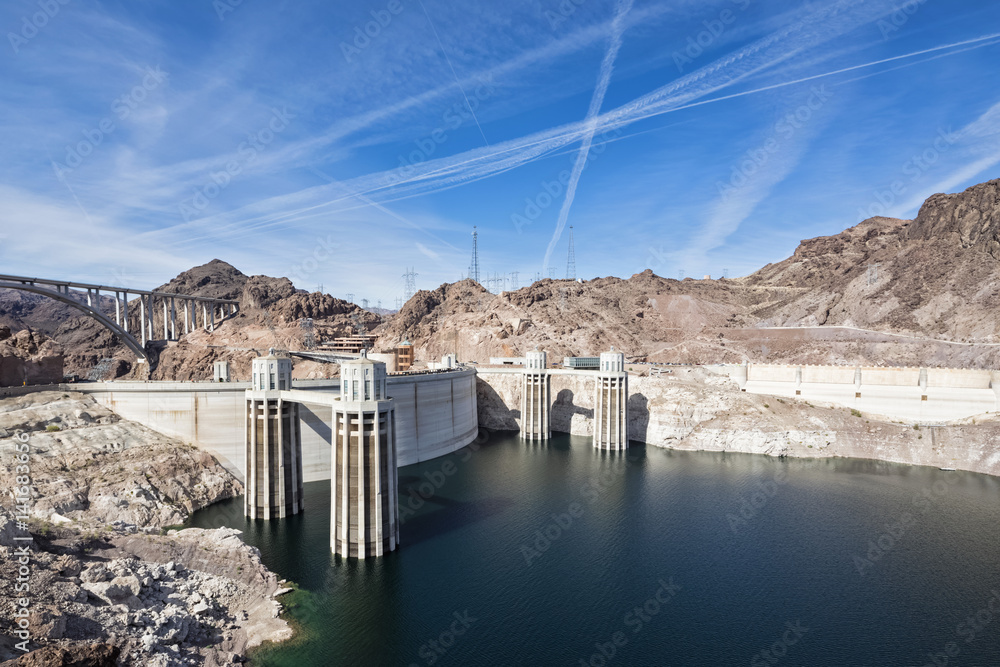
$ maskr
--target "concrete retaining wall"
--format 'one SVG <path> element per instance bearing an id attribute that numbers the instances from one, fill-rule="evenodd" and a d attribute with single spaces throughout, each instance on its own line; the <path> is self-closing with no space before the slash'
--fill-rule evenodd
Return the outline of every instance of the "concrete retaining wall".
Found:
<path id="1" fill-rule="evenodd" d="M 748 380 L 744 386 L 745 392 L 766 394 L 839 404 L 894 420 L 916 421 L 923 423 L 939 423 L 972 417 L 983 413 L 1000 411 L 1000 372 L 983 370 L 926 368 L 926 389 L 920 387 L 921 368 L 860 367 L 861 383 L 859 388 L 855 383 L 856 368 L 847 366 L 750 365 L 747 370 Z M 729 375 L 736 383 L 743 370 L 738 366 L 729 366 Z M 801 384 L 796 383 L 796 369 L 801 369 Z"/>

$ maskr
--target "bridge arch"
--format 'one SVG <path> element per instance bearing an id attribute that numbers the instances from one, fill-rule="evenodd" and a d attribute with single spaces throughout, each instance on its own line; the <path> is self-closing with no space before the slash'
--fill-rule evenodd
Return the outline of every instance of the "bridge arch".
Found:
<path id="1" fill-rule="evenodd" d="M 0 281 L 0 288 L 12 289 L 34 293 L 55 299 L 72 307 L 91 317 L 118 336 L 121 341 L 135 353 L 138 359 L 146 362 L 147 356 L 145 349 L 138 340 L 115 322 L 95 308 L 86 305 L 75 300 L 68 295 L 61 292 L 57 292 L 31 284 L 13 283 L 6 281 Z"/>
<path id="2" fill-rule="evenodd" d="M 201 326 L 213 332 L 217 321 L 221 322 L 238 312 L 240 304 L 236 300 L 143 290 L 18 276 L 0 275 L 0 289 L 10 289 L 29 292 L 52 298 L 68 305 L 94 319 L 117 336 L 136 356 L 139 361 L 147 361 L 146 342 L 151 340 L 177 340 L 180 333 L 188 333 L 198 328 L 198 305 L 201 305 Z M 130 294 L 138 296 L 140 303 L 140 322 L 141 340 L 129 331 L 129 309 L 128 298 Z M 162 339 L 154 338 L 154 299 L 159 300 L 163 308 Z M 114 319 L 100 311 L 101 291 L 115 296 L 115 314 Z M 70 289 L 86 293 L 86 303 L 73 298 L 70 294 Z M 178 326 L 178 301 L 183 319 L 182 326 Z"/>

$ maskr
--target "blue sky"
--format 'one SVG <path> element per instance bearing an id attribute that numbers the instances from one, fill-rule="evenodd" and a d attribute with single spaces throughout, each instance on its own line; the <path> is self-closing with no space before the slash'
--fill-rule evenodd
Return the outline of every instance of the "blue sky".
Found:
<path id="1" fill-rule="evenodd" d="M 291 277 L 298 287 L 392 305 L 403 292 L 405 267 L 415 268 L 417 288 L 432 288 L 468 274 L 473 225 L 479 230 L 481 274 L 518 272 L 521 286 L 538 273 L 565 277 L 568 227 L 574 228 L 578 277 L 627 276 L 649 267 L 662 276 L 742 275 L 790 255 L 800 239 L 839 232 L 871 214 L 913 217 L 925 196 L 1000 177 L 1000 5 L 988 1 L 849 0 L 817 2 L 599 0 L 301 2 L 16 0 L 2 6 L 0 147 L 0 272 L 150 287 L 217 256 L 246 272 Z"/>

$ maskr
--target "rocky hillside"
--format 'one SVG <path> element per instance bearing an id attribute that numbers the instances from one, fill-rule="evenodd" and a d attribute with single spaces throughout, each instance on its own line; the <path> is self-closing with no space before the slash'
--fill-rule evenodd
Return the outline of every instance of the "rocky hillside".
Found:
<path id="1" fill-rule="evenodd" d="M 397 315 L 378 330 L 385 348 L 406 337 L 415 344 L 418 358 L 429 360 L 456 350 L 460 359 L 484 362 L 491 356 L 519 356 L 536 346 L 548 350 L 556 362 L 566 355 L 591 355 L 613 346 L 626 352 L 630 360 L 696 363 L 744 362 L 842 363 L 1000 367 L 1000 180 L 994 180 L 953 195 L 936 195 L 927 200 L 914 221 L 874 217 L 836 235 L 803 241 L 792 257 L 742 278 L 730 280 L 671 280 L 646 271 L 628 279 L 602 278 L 588 281 L 544 280 L 516 291 L 492 295 L 469 280 L 418 293 Z M 869 265 L 877 264 L 877 280 L 869 284 Z"/>
<path id="2" fill-rule="evenodd" d="M 837 235 L 803 241 L 792 257 L 764 268 L 745 279 L 746 285 L 805 288 L 805 292 L 757 308 L 754 315 L 766 324 L 788 326 L 817 325 L 843 325 L 916 334 L 965 342 L 1000 342 L 1000 179 L 972 187 L 962 193 L 929 197 L 913 221 L 884 218 L 871 218 Z M 869 284 L 868 267 L 877 263 L 877 283 Z"/>
<path id="3" fill-rule="evenodd" d="M 13 581 L 18 577 L 16 549 L 30 546 L 30 654 L 16 648 L 16 604 L 4 605 L 0 612 L 0 660 L 17 658 L 15 665 L 90 664 L 169 667 L 192 664 L 221 665 L 241 662 L 248 646 L 291 636 L 287 624 L 277 617 L 280 607 L 273 597 L 283 591 L 276 576 L 261 565 L 259 552 L 240 541 L 238 531 L 189 529 L 162 534 L 164 528 L 184 522 L 194 510 L 242 492 L 241 484 L 210 455 L 119 417 L 90 398 L 76 393 L 43 392 L 0 401 L 0 485 L 9 490 L 20 485 L 16 445 L 26 445 L 32 492 L 26 522 L 9 494 L 0 499 L 0 580 Z M 62 656 L 92 656 L 95 662 L 62 662 Z M 30 535 L 31 542 L 15 540 Z"/>

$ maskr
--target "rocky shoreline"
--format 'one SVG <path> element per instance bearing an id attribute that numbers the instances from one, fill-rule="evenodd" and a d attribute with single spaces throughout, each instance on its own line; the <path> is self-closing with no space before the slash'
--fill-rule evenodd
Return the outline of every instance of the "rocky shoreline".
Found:
<path id="1" fill-rule="evenodd" d="M 291 590 L 261 563 L 259 551 L 242 542 L 236 529 L 164 529 L 184 522 L 194 510 L 242 493 L 241 484 L 211 456 L 114 414 L 82 394 L 44 392 L 0 401 L 0 484 L 10 491 L 0 504 L 0 580 L 13 604 L 0 606 L 0 660 L 2 665 L 124 665 L 170 667 L 185 665 L 229 665 L 244 662 L 247 650 L 266 641 L 281 641 L 292 636 L 292 630 L 280 616 L 279 595 Z M 26 504 L 17 496 L 27 468 L 31 491 Z M 28 590 L 14 590 L 19 580 Z"/>

